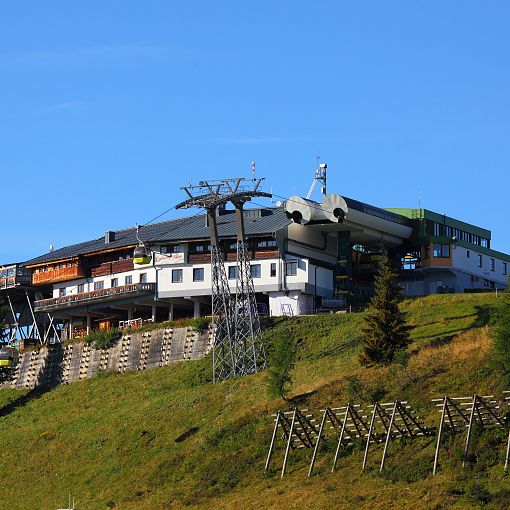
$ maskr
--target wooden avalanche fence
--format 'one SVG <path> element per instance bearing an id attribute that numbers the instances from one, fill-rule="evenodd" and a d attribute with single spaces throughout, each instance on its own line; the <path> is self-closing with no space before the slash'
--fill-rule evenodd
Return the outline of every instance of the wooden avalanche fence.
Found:
<path id="1" fill-rule="evenodd" d="M 491 395 L 487 396 L 455 397 L 445 396 L 440 399 L 433 399 L 432 403 L 438 408 L 440 420 L 437 428 L 427 426 L 412 407 L 408 401 L 396 401 L 369 405 L 364 407 L 360 404 L 349 403 L 339 407 L 326 407 L 315 414 L 306 409 L 295 408 L 290 411 L 277 411 L 273 416 L 274 426 L 264 471 L 268 472 L 275 449 L 280 445 L 284 451 L 283 463 L 280 477 L 284 478 L 290 453 L 303 448 L 310 450 L 311 459 L 308 471 L 308 478 L 312 475 L 322 442 L 334 439 L 336 446 L 331 471 L 335 471 L 341 450 L 353 445 L 355 441 L 362 442 L 364 452 L 361 467 L 362 472 L 367 467 L 371 446 L 382 445 L 382 456 L 378 464 L 379 472 L 384 469 L 390 442 L 400 438 L 405 438 L 409 440 L 437 435 L 436 446 L 432 474 L 437 473 L 440 446 L 446 427 L 453 434 L 466 433 L 463 468 L 468 454 L 474 425 L 484 428 L 507 428 L 507 423 L 502 408 L 508 409 L 510 402 L 510 391 L 503 393 L 503 397 L 499 402 Z M 508 469 L 510 453 L 510 430 L 507 441 L 504 470 Z"/>
<path id="2" fill-rule="evenodd" d="M 475 394 L 471 397 L 453 397 L 445 396 L 441 399 L 435 399 L 431 401 L 439 408 L 440 416 L 433 470 L 434 476 L 437 471 L 440 445 L 443 434 L 446 427 L 454 434 L 462 433 L 467 430 L 464 451 L 464 456 L 462 465 L 464 468 L 468 454 L 473 428 L 476 424 L 482 428 L 504 428 L 506 423 L 505 417 L 501 411 L 501 404 L 494 400 L 494 395 L 484 396 L 480 396 Z M 508 468 L 509 455 L 510 451 L 510 434 L 508 435 L 505 463 L 504 470 Z M 510 400 L 510 392 L 507 391 L 503 393 L 503 403 L 508 404 Z"/>

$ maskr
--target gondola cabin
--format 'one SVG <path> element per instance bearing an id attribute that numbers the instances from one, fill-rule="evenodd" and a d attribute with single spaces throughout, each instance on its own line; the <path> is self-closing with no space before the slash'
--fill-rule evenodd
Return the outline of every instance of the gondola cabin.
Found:
<path id="1" fill-rule="evenodd" d="M 145 245 L 141 244 L 134 249 L 133 257 L 134 263 L 141 265 L 145 265 L 150 263 L 152 259 L 151 252 Z"/>
<path id="2" fill-rule="evenodd" d="M 17 358 L 16 352 L 13 348 L 5 346 L 5 347 L 0 348 L 0 369 L 11 368 L 16 364 Z"/>

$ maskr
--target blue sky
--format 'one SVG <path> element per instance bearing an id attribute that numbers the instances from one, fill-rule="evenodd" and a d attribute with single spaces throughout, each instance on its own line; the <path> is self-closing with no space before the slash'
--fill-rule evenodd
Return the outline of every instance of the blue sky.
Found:
<path id="1" fill-rule="evenodd" d="M 201 180 L 251 174 L 251 160 L 256 160 L 258 175 L 266 177 L 267 187 L 280 195 L 305 194 L 312 180 L 316 155 L 329 164 L 328 189 L 381 207 L 417 207 L 419 191 L 425 207 L 493 230 L 493 248 L 510 252 L 506 213 L 509 196 L 510 128 L 509 3 L 472 1 L 386 2 L 297 1 L 253 2 L 9 1 L 0 4 L 0 174 L 3 183 L 1 263 L 20 261 L 47 252 L 50 242 L 57 247 L 101 236 L 104 231 L 145 222 L 184 198 L 180 187 Z M 172 211 L 162 220 L 179 215 Z"/>

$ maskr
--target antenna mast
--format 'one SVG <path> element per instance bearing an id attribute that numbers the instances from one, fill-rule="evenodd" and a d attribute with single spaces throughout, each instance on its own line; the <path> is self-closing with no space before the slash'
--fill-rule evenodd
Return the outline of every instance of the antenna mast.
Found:
<path id="1" fill-rule="evenodd" d="M 321 193 L 325 196 L 327 193 L 327 164 L 323 163 L 319 164 L 320 156 L 316 156 L 316 163 L 315 176 L 311 186 L 307 194 L 306 199 L 310 199 L 313 193 L 315 186 L 317 182 L 322 182 Z"/>

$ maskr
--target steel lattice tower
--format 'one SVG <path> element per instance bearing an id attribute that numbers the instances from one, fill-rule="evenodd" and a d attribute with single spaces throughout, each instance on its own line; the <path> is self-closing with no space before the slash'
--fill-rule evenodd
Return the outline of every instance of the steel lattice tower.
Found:
<path id="1" fill-rule="evenodd" d="M 250 180 L 238 178 L 218 181 L 201 181 L 198 186 L 190 186 L 182 188 L 190 197 L 175 208 L 200 207 L 206 209 L 211 242 L 211 269 L 213 326 L 215 330 L 213 349 L 213 381 L 223 380 L 233 376 L 240 376 L 255 372 L 265 367 L 266 362 L 247 247 L 244 225 L 243 209 L 244 203 L 254 197 L 272 197 L 267 193 L 258 190 L 262 179 Z M 219 206 L 231 201 L 236 207 L 237 239 L 237 268 L 235 301 L 231 297 L 217 229 L 216 212 Z"/>
<path id="2" fill-rule="evenodd" d="M 259 318 L 248 250 L 248 245 L 245 235 L 243 206 L 245 201 L 239 200 L 234 202 L 236 209 L 237 239 L 237 265 L 235 305 L 233 317 L 235 326 L 237 354 L 238 359 L 243 358 L 242 366 L 243 374 L 256 372 L 264 368 L 266 364 L 266 359 Z"/>
<path id="3" fill-rule="evenodd" d="M 209 209 L 207 213 L 208 223 L 211 235 L 211 273 L 212 295 L 212 315 L 215 329 L 213 351 L 213 381 L 222 380 L 238 375 L 237 360 L 235 353 L 235 337 L 232 330 L 233 323 L 232 318 L 232 302 L 223 258 L 217 232 L 216 217 L 216 209 Z"/>

